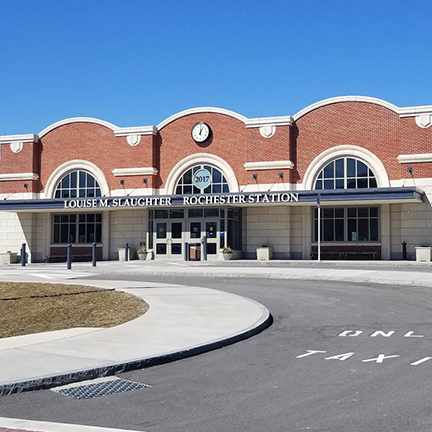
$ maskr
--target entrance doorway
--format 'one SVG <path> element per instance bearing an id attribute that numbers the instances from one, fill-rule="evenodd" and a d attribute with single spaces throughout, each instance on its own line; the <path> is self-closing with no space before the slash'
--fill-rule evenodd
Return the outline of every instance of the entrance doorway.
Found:
<path id="1" fill-rule="evenodd" d="M 154 245 L 154 251 L 156 256 L 171 258 L 181 258 L 183 255 L 184 240 L 183 242 L 184 225 L 183 221 L 155 221 Z"/>
<path id="2" fill-rule="evenodd" d="M 185 243 L 190 247 L 200 247 L 202 260 L 202 242 L 205 237 L 207 244 L 207 259 L 212 260 L 218 259 L 218 251 L 229 245 L 236 250 L 241 250 L 241 209 L 200 208 L 174 209 L 165 209 L 149 210 L 148 249 L 152 249 L 156 259 L 175 259 L 182 260 L 185 256 Z"/>

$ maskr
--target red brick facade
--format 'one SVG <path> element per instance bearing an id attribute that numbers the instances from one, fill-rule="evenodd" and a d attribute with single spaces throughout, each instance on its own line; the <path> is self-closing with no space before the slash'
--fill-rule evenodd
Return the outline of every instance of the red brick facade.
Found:
<path id="1" fill-rule="evenodd" d="M 179 116 L 152 134 L 143 135 L 138 146 L 129 146 L 125 136 L 116 136 L 113 130 L 104 125 L 77 120 L 54 128 L 33 143 L 25 142 L 22 151 L 14 154 L 8 145 L 2 145 L 0 174 L 33 173 L 39 175 L 39 180 L 27 181 L 29 192 L 43 192 L 48 179 L 55 169 L 64 163 L 73 160 L 84 160 L 94 163 L 103 171 L 110 189 L 118 188 L 119 179 L 111 172 L 116 168 L 154 167 L 159 173 L 148 178 L 148 186 L 154 188 L 164 187 L 168 176 L 175 165 L 187 156 L 198 153 L 212 154 L 225 160 L 234 170 L 239 184 L 246 185 L 252 182 L 250 173 L 242 166 L 247 162 L 291 160 L 294 164 L 294 170 L 278 169 L 289 183 L 301 183 L 309 164 L 324 150 L 341 145 L 354 145 L 367 149 L 378 157 L 384 165 L 390 180 L 404 179 L 406 175 L 406 165 L 399 163 L 397 157 L 402 154 L 430 153 L 432 146 L 432 127 L 421 128 L 416 124 L 414 116 L 404 118 L 390 108 L 376 103 L 353 100 L 324 104 L 308 112 L 289 125 L 276 126 L 276 132 L 271 138 L 263 138 L 258 127 L 248 127 L 243 120 L 224 112 L 209 112 L 205 110 Z M 212 127 L 212 138 L 200 146 L 191 137 L 191 126 L 200 121 L 206 122 Z M 0 193 L 22 192 L 22 180 L 0 182 Z M 431 163 L 411 163 L 416 177 L 432 177 Z M 274 169 L 259 171 L 259 183 L 272 183 L 276 180 Z M 127 188 L 141 187 L 143 176 L 127 176 Z"/>

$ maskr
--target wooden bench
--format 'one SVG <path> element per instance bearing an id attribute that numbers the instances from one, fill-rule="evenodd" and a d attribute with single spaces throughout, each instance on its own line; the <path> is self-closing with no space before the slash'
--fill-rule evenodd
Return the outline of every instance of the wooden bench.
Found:
<path id="1" fill-rule="evenodd" d="M 378 254 L 376 251 L 321 251 L 321 259 L 334 259 L 345 260 L 350 258 L 348 257 L 357 257 L 362 259 L 366 259 L 369 257 L 374 260 L 375 260 Z M 311 259 L 317 259 L 318 255 L 318 251 L 314 251 L 310 253 Z"/>
<path id="2" fill-rule="evenodd" d="M 67 260 L 67 255 L 47 255 L 45 261 L 47 263 L 51 263 L 66 262 Z M 77 262 L 92 261 L 93 258 L 91 254 L 82 254 L 76 255 L 72 254 L 72 262 Z"/>

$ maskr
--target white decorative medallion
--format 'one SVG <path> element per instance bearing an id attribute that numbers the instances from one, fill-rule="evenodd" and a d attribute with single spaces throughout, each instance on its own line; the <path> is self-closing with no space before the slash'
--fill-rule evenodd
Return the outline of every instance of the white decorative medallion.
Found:
<path id="1" fill-rule="evenodd" d="M 23 146 L 23 142 L 11 142 L 10 145 L 11 151 L 15 153 L 19 153 L 22 150 Z"/>
<path id="2" fill-rule="evenodd" d="M 273 136 L 275 134 L 276 130 L 276 126 L 271 126 L 265 125 L 267 126 L 261 126 L 259 129 L 261 136 L 263 136 L 265 138 L 269 138 Z"/>
<path id="3" fill-rule="evenodd" d="M 127 141 L 129 145 L 134 146 L 138 145 L 141 140 L 141 135 L 133 134 L 131 135 L 127 135 Z"/>
<path id="4" fill-rule="evenodd" d="M 422 115 L 417 115 L 415 118 L 417 125 L 422 128 L 427 128 L 431 126 L 432 124 L 432 114 L 420 114 Z"/>

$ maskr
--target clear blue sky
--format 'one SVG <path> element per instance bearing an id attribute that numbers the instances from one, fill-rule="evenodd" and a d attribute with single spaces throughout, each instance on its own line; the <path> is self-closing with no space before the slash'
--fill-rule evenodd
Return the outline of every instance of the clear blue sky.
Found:
<path id="1" fill-rule="evenodd" d="M 175 0 L 0 0 L 0 134 L 37 133 L 56 121 L 75 116 L 97 117 L 123 127 L 130 126 L 155 125 L 176 112 L 200 106 L 213 106 L 229 109 L 249 117 L 292 115 L 310 104 L 329 97 L 348 95 L 360 95 L 381 98 L 399 106 L 432 105 L 432 0 L 420 0 Z"/>

